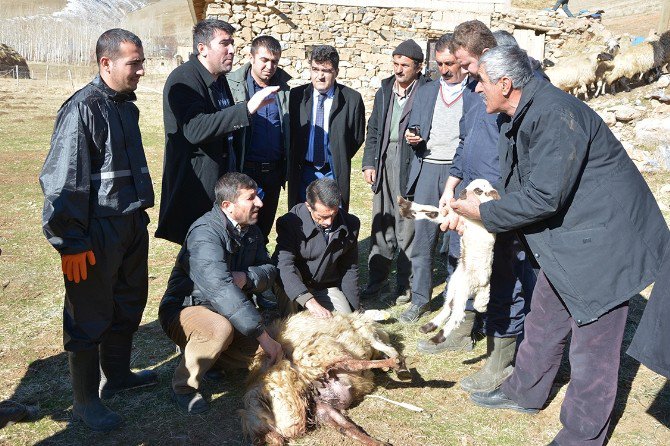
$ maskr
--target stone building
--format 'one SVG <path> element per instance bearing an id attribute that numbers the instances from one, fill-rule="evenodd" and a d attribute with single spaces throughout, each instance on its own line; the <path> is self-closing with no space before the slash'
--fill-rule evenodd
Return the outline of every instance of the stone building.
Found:
<path id="1" fill-rule="evenodd" d="M 236 64 L 245 63 L 250 41 L 258 35 L 269 34 L 279 39 L 283 47 L 281 66 L 294 77 L 296 84 L 305 83 L 309 78 L 307 58 L 315 44 L 330 44 L 337 48 L 341 58 L 338 80 L 347 85 L 359 90 L 368 101 L 383 79 L 391 74 L 391 54 L 394 47 L 403 40 L 413 38 L 426 50 L 431 42 L 463 21 L 477 19 L 491 26 L 492 14 L 510 10 L 511 0 L 474 0 L 462 1 L 440 0 L 423 0 L 412 7 L 407 6 L 410 2 L 401 0 L 188 0 L 194 22 L 207 17 L 214 17 L 227 21 L 240 30 L 235 36 L 237 45 Z"/>

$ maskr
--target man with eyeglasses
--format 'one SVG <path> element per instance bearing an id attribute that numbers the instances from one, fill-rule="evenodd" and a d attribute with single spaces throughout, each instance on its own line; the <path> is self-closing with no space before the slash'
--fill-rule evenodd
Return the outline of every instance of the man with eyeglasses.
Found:
<path id="1" fill-rule="evenodd" d="M 322 178 L 333 178 L 336 182 L 342 195 L 341 208 L 349 210 L 351 160 L 364 141 L 365 127 L 365 115 L 364 104 L 360 93 L 335 81 L 338 74 L 339 54 L 334 47 L 327 45 L 317 45 L 313 50 L 310 59 L 310 73 L 311 83 L 292 89 L 289 97 L 290 133 L 290 146 L 291 158 L 288 169 L 288 209 L 306 200 L 306 187 L 315 180 Z"/>

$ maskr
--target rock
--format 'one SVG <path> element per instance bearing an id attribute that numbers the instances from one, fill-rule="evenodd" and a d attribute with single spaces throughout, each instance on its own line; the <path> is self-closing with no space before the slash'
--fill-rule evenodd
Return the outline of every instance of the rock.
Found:
<path id="1" fill-rule="evenodd" d="M 608 126 L 612 126 L 616 124 L 616 118 L 615 113 L 614 113 L 610 111 L 599 111 L 598 113 L 599 115 Z"/>
<path id="2" fill-rule="evenodd" d="M 9 286 L 10 282 L 10 280 L 6 280 L 2 282 L 2 286 L 3 290 Z"/>
<path id="3" fill-rule="evenodd" d="M 657 158 L 661 161 L 662 167 L 666 170 L 670 170 L 670 145 L 662 145 L 658 147 L 657 152 Z"/>
<path id="4" fill-rule="evenodd" d="M 660 88 L 665 88 L 669 86 L 670 86 L 670 74 L 666 74 L 666 75 L 661 76 L 656 83 L 656 86 Z"/>
<path id="5" fill-rule="evenodd" d="M 643 142 L 666 143 L 670 140 L 670 119 L 666 118 L 646 118 L 637 122 L 635 126 L 635 138 Z"/>
<path id="6" fill-rule="evenodd" d="M 664 194 L 670 193 L 670 184 L 665 184 L 659 189 L 659 193 Z"/>
<path id="7" fill-rule="evenodd" d="M 624 106 L 618 107 L 615 113 L 615 117 L 617 121 L 626 123 L 632 121 L 641 117 L 641 112 L 632 107 L 625 105 Z"/>

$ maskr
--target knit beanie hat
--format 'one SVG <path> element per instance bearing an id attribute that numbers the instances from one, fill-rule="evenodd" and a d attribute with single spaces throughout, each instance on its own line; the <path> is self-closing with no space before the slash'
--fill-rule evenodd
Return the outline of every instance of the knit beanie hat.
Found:
<path id="1" fill-rule="evenodd" d="M 416 60 L 420 62 L 424 62 L 424 56 L 422 51 L 418 44 L 412 39 L 408 39 L 399 44 L 395 49 L 392 54 L 393 56 L 398 55 L 405 56 L 411 59 Z"/>

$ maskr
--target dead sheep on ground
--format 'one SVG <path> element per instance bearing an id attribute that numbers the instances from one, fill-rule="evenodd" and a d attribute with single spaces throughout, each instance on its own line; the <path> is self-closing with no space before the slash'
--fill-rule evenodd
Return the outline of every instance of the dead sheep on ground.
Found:
<path id="1" fill-rule="evenodd" d="M 374 389 L 372 368 L 395 369 L 401 379 L 410 379 L 409 373 L 404 364 L 404 360 L 390 344 L 388 334 L 376 323 L 357 312 L 350 314 L 333 313 L 332 317 L 317 319 L 308 312 L 304 311 L 287 318 L 275 321 L 267 330 L 271 337 L 281 344 L 285 355 L 284 359 L 268 367 L 268 359 L 264 352 L 257 354 L 251 366 L 244 400 L 244 409 L 240 411 L 245 437 L 250 438 L 254 445 L 267 444 L 273 446 L 284 445 L 286 441 L 303 436 L 311 425 L 320 424 L 331 426 L 343 434 L 371 446 L 378 446 L 387 444 L 371 437 L 341 412 L 357 403 Z"/>
<path id="2" fill-rule="evenodd" d="M 470 297 L 474 297 L 474 309 L 481 313 L 485 312 L 490 298 L 490 282 L 495 234 L 489 233 L 480 221 L 464 218 L 464 224 L 463 233 L 461 237 L 461 251 L 458 265 L 448 282 L 444 305 L 440 313 L 419 329 L 423 333 L 431 332 L 442 326 L 442 329 L 430 340 L 435 343 L 443 342 L 451 331 L 459 326 L 465 318 L 465 309 L 467 301 Z M 448 217 L 441 215 L 437 207 L 416 204 L 398 197 L 401 215 L 406 218 L 427 219 L 439 224 L 443 223 Z M 475 179 L 461 193 L 459 198 L 464 199 L 468 191 L 473 192 L 482 203 L 488 201 L 500 199 L 500 195 L 486 179 Z"/>

